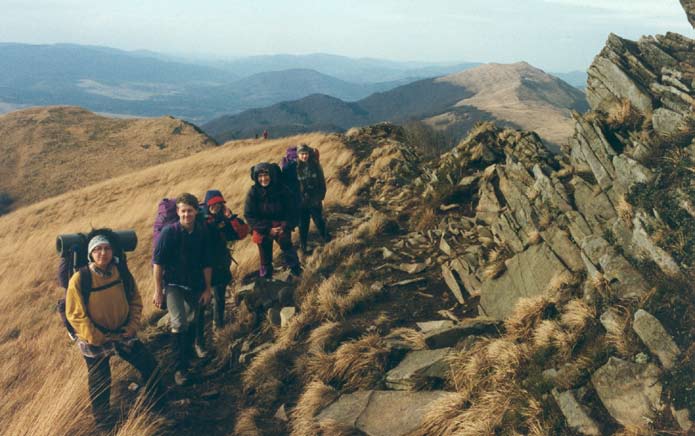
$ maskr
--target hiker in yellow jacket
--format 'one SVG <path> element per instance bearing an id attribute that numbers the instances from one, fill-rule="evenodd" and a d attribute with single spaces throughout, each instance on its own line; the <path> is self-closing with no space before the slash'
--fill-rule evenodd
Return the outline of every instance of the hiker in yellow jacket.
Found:
<path id="1" fill-rule="evenodd" d="M 98 427 L 110 428 L 116 423 L 110 412 L 110 393 L 111 375 L 109 362 L 110 357 L 117 354 L 136 368 L 148 384 L 148 391 L 157 394 L 159 390 L 157 363 L 153 356 L 136 336 L 143 307 L 142 300 L 134 280 L 123 261 L 113 255 L 113 244 L 106 229 L 92 231 L 89 236 L 88 250 L 90 262 L 88 266 L 83 267 L 72 276 L 68 286 L 66 298 L 66 316 L 76 333 L 78 346 L 87 364 L 89 393 L 95 420 Z"/>

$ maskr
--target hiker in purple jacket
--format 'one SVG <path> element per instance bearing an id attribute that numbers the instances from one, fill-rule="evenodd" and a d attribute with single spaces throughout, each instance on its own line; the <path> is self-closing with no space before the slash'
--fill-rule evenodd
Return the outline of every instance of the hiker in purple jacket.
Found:
<path id="1" fill-rule="evenodd" d="M 177 357 L 174 378 L 176 384 L 182 385 L 188 382 L 189 357 L 192 350 L 197 323 L 202 321 L 196 318 L 198 304 L 207 305 L 211 299 L 212 254 L 209 232 L 203 220 L 196 220 L 198 209 L 198 199 L 191 194 L 185 193 L 176 198 L 176 204 L 179 221 L 164 228 L 159 238 L 153 254 L 153 270 L 155 286 L 153 301 L 157 307 L 162 308 L 166 301 L 166 306 L 169 311 L 172 336 L 172 347 Z M 189 317 L 194 317 L 193 323 L 189 323 Z M 203 354 L 201 349 L 199 357 Z"/>
<path id="2" fill-rule="evenodd" d="M 277 242 L 282 251 L 284 261 L 293 275 L 297 276 L 301 274 L 301 269 L 298 257 L 291 240 L 291 233 L 297 223 L 297 210 L 293 195 L 281 182 L 279 165 L 270 163 L 264 162 L 256 165 L 251 169 L 251 177 L 255 182 L 247 194 L 244 211 L 245 218 L 251 227 L 253 232 L 252 238 L 259 248 L 260 261 L 259 276 L 263 278 L 271 278 L 273 273 L 272 258 L 272 249 L 273 241 Z"/>

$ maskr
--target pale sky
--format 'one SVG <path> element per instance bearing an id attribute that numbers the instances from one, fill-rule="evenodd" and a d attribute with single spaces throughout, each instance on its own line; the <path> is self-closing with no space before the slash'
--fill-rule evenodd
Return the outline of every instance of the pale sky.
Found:
<path id="1" fill-rule="evenodd" d="M 163 53 L 223 57 L 287 53 L 292 54 L 327 53 L 356 57 L 368 57 L 397 60 L 462 62 L 467 61 L 509 63 L 523 60 L 548 71 L 560 72 L 585 69 L 604 44 L 609 31 L 631 39 L 672 31 L 694 38 L 695 32 L 688 22 L 678 0 L 317 0 L 276 0 L 120 0 L 111 2 L 78 0 L 0 0 L 0 42 L 45 43 L 60 42 L 106 46 L 128 50 L 146 49 Z"/>

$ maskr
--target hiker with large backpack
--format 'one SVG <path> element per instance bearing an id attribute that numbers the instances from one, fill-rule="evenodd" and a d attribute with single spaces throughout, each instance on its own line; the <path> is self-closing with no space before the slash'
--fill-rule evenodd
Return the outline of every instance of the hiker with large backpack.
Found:
<path id="1" fill-rule="evenodd" d="M 159 236 L 153 255 L 153 271 L 155 286 L 153 302 L 157 308 L 167 307 L 170 315 L 170 326 L 172 334 L 172 347 L 176 356 L 174 380 L 177 385 L 186 384 L 189 380 L 190 357 L 193 350 L 197 324 L 202 321 L 196 317 L 198 305 L 206 305 L 211 301 L 212 256 L 209 232 L 206 225 L 203 221 L 196 219 L 198 212 L 198 200 L 193 194 L 185 193 L 176 198 L 176 211 L 179 219 L 176 223 L 165 226 Z M 195 349 L 201 356 L 204 350 Z M 193 318 L 193 323 L 189 322 L 189 317 Z"/>
<path id="2" fill-rule="evenodd" d="M 115 419 L 110 410 L 110 396 L 111 374 L 109 360 L 114 355 L 118 355 L 137 369 L 146 383 L 148 394 L 161 395 L 158 366 L 154 357 L 136 335 L 140 323 L 143 303 L 135 281 L 128 269 L 117 237 L 108 229 L 93 230 L 85 239 L 89 242 L 84 253 L 88 254 L 89 264 L 80 267 L 72 276 L 68 283 L 65 302 L 65 316 L 73 330 L 76 342 L 87 364 L 89 394 L 93 412 L 98 427 L 109 429 L 115 424 Z"/>
<path id="3" fill-rule="evenodd" d="M 302 273 L 298 257 L 291 240 L 291 233 L 297 222 L 297 210 L 293 195 L 284 185 L 281 181 L 281 171 L 279 165 L 272 163 L 263 162 L 251 167 L 251 178 L 255 182 L 248 192 L 245 202 L 244 215 L 252 230 L 253 241 L 258 245 L 260 261 L 259 276 L 263 278 L 271 278 L 273 273 L 272 256 L 273 241 L 277 242 L 282 251 L 284 262 L 294 276 L 298 276 Z"/>
<path id="4" fill-rule="evenodd" d="M 248 225 L 228 208 L 222 193 L 218 190 L 208 190 L 205 195 L 204 202 L 201 206 L 210 234 L 213 261 L 212 278 L 213 302 L 213 318 L 215 329 L 221 329 L 225 323 L 225 304 L 226 288 L 232 279 L 231 270 L 232 257 L 228 246 L 229 242 L 240 240 L 246 237 L 250 230 Z M 198 333 L 198 343 L 203 347 L 203 332 Z M 200 323 L 198 328 L 204 330 L 204 323 Z M 198 316 L 203 319 L 202 313 Z M 202 306 L 199 310 L 203 310 Z"/>
<path id="5" fill-rule="evenodd" d="M 308 232 L 311 218 L 313 220 L 324 242 L 328 242 L 331 238 L 327 228 L 323 213 L 323 208 L 322 203 L 326 194 L 326 184 L 324 174 L 318 158 L 318 151 L 305 144 L 301 144 L 297 149 L 296 177 L 300 196 L 299 228 L 300 242 L 300 248 L 303 253 L 307 253 L 307 246 Z"/>

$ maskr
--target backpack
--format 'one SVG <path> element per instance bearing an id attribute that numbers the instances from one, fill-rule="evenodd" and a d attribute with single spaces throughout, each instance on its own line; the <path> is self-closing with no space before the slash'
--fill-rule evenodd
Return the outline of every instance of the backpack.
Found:
<path id="1" fill-rule="evenodd" d="M 297 146 L 293 146 L 286 149 L 286 153 L 281 161 L 280 166 L 283 171 L 292 163 L 296 163 L 298 155 L 297 154 Z M 310 151 L 310 159 L 315 159 L 317 163 L 320 163 L 320 152 L 317 148 L 309 147 Z"/>
<path id="2" fill-rule="evenodd" d="M 75 331 L 66 316 L 66 294 L 70 279 L 75 272 L 80 272 L 80 288 L 85 307 L 87 307 L 90 295 L 93 290 L 91 274 L 88 266 L 89 262 L 87 250 L 87 235 L 80 233 L 79 235 L 81 242 L 75 242 L 62 253 L 58 269 L 58 283 L 65 291 L 62 298 L 57 301 L 56 309 L 68 334 L 74 342 L 77 338 Z M 115 262 L 120 278 L 123 282 L 127 300 L 130 301 L 133 295 L 135 287 L 134 278 L 128 268 L 125 252 L 120 247 L 117 235 L 110 233 L 109 239 L 112 243 Z"/>
<path id="3" fill-rule="evenodd" d="M 153 257 L 154 255 L 154 251 L 158 243 L 161 233 L 166 226 L 178 222 L 179 218 L 177 214 L 176 199 L 172 198 L 164 198 L 159 202 L 156 216 L 153 227 Z"/>

